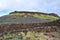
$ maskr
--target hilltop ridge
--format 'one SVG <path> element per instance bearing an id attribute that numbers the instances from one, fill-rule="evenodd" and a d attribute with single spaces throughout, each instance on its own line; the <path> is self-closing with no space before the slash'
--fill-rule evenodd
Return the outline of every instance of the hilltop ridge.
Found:
<path id="1" fill-rule="evenodd" d="M 33 14 L 37 14 L 35 13 L 39 14 L 50 15 L 54 16 L 59 17 L 57 14 L 53 13 L 48 13 L 38 12 L 26 11 L 13 11 L 15 12 L 11 12 L 10 14 L 14 14 L 21 13 L 19 14 L 23 13 L 28 14 L 26 13 L 31 14 L 32 13 Z"/>

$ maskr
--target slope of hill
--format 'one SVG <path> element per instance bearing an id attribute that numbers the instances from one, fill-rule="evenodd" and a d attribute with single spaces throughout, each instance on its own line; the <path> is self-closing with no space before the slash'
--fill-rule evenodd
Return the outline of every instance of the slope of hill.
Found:
<path id="1" fill-rule="evenodd" d="M 27 15 L 35 17 L 42 19 L 51 20 L 55 20 L 60 18 L 58 18 L 59 16 L 57 14 L 51 13 L 50 14 L 41 12 L 33 12 L 21 11 L 14 11 L 16 12 L 12 12 L 9 14 L 14 15 L 19 16 L 17 15 L 23 16 L 21 15 L 25 16 L 24 15 L 26 16 Z"/>
<path id="2" fill-rule="evenodd" d="M 16 12 L 11 12 L 10 14 L 0 17 L 0 24 L 3 24 L 1 23 L 5 24 L 8 23 L 6 24 L 11 23 L 25 23 L 23 24 L 28 23 L 43 23 L 52 21 L 57 20 L 59 19 L 58 15 L 57 17 L 56 14 L 52 15 L 51 13 L 51 15 L 46 13 L 38 12 L 28 12 L 24 11 L 26 12 L 20 11 L 21 12 L 17 11 L 14 11 Z M 55 16 L 54 17 L 54 15 L 55 15 Z"/>
<path id="3" fill-rule="evenodd" d="M 17 16 L 15 15 L 8 15 L 10 16 L 5 16 L 0 18 L 0 24 L 4 23 L 2 24 L 9 24 L 7 23 L 12 24 L 12 23 L 15 24 L 16 23 L 17 24 L 21 24 L 34 23 L 41 23 L 50 22 L 50 20 L 47 20 L 34 17 L 30 16 L 24 16 L 22 17 L 18 15 Z"/>
<path id="4" fill-rule="evenodd" d="M 42 13 L 42 12 L 26 12 L 26 11 L 15 11 L 15 12 L 11 12 L 10 14 L 7 15 L 4 15 L 4 16 L 0 17 L 0 40 L 59 40 L 60 36 L 57 36 L 60 35 L 60 19 L 58 15 L 54 14 L 53 12 L 52 14 Z M 57 34 L 59 34 L 57 35 Z"/>

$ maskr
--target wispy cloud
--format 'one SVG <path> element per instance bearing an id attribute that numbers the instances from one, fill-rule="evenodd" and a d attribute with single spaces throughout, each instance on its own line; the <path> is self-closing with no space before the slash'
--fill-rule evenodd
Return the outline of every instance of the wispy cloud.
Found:
<path id="1" fill-rule="evenodd" d="M 4 12 L 5 9 L 5 11 L 8 10 L 12 10 L 13 11 L 18 10 L 22 10 L 29 11 L 27 10 L 32 11 L 36 11 L 49 12 L 54 12 L 58 14 L 60 13 L 60 0 L 0 0 L 0 11 Z"/>

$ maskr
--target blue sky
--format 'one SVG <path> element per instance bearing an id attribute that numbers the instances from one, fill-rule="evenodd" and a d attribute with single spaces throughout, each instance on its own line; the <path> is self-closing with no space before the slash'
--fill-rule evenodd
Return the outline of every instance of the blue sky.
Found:
<path id="1" fill-rule="evenodd" d="M 60 15 L 60 0 L 0 0 L 0 16 L 8 14 L 12 11 L 18 10 L 19 11 L 35 11 L 40 12 L 51 13 L 55 13 L 59 15 Z"/>

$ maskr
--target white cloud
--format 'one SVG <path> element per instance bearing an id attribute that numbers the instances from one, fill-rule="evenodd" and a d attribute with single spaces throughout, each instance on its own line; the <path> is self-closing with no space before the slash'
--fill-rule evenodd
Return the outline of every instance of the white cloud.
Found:
<path id="1" fill-rule="evenodd" d="M 37 8 L 41 6 L 42 6 L 42 4 L 44 1 L 41 1 L 41 0 L 32 0 L 32 1 L 31 0 L 0 0 L 0 4 L 2 5 L 0 7 L 1 10 L 11 9 L 10 10 L 35 10 Z M 1 7 L 3 7 L 1 8 Z M 43 5 L 44 5 L 44 4 Z"/>
<path id="2" fill-rule="evenodd" d="M 0 11 L 3 10 L 5 10 L 7 6 L 5 1 L 0 1 Z"/>
<path id="3" fill-rule="evenodd" d="M 53 12 L 60 13 L 59 9 L 60 11 L 60 0 L 0 0 L 0 11 L 7 10 L 25 10 L 36 11 L 49 12 Z"/>

